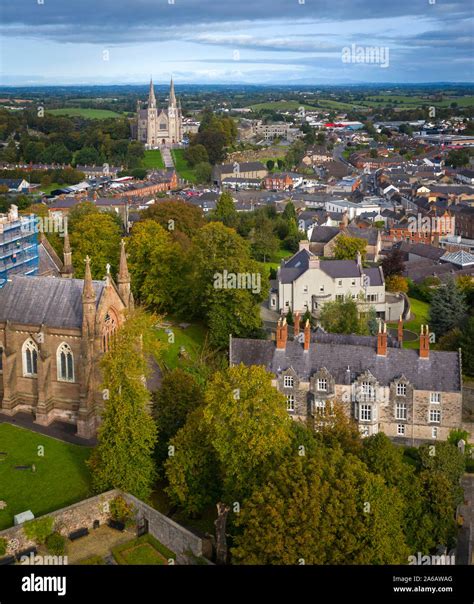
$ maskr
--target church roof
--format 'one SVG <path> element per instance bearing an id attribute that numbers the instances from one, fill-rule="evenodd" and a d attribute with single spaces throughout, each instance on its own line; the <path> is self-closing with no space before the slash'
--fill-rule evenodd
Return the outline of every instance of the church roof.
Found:
<path id="1" fill-rule="evenodd" d="M 16 323 L 32 325 L 45 325 L 49 327 L 70 328 L 80 328 L 82 324 L 82 294 L 84 283 L 83 279 L 60 279 L 53 277 L 36 277 L 14 276 L 0 290 L 0 322 L 9 321 Z M 92 281 L 98 306 L 105 285 L 105 281 Z"/>

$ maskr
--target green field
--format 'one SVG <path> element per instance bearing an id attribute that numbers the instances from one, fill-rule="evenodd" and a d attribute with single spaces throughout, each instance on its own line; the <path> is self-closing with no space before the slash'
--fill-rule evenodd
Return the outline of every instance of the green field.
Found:
<path id="1" fill-rule="evenodd" d="M 398 107 L 403 108 L 405 105 L 407 109 L 420 107 L 424 105 L 430 106 L 447 107 L 454 102 L 460 107 L 470 107 L 474 105 L 474 96 L 452 97 L 445 98 L 442 100 L 435 100 L 431 98 L 420 96 L 395 95 L 391 94 L 382 94 L 369 97 L 366 100 L 358 102 L 362 105 L 373 107 L 380 107 L 394 102 Z"/>
<path id="2" fill-rule="evenodd" d="M 14 515 L 31 509 L 35 517 L 48 513 L 86 498 L 92 494 L 89 470 L 85 463 L 91 452 L 90 448 L 70 444 L 21 428 L 4 423 L 0 425 L 0 452 L 7 455 L 0 455 L 0 500 L 6 502 L 7 508 L 0 510 L 0 530 L 12 526 Z M 35 465 L 35 472 L 30 469 L 15 469 L 16 466 L 31 466 Z"/>
<path id="3" fill-rule="evenodd" d="M 166 565 L 170 559 L 175 560 L 177 555 L 167 548 L 149 533 L 138 538 L 112 548 L 112 553 L 116 561 L 121 565 Z"/>
<path id="4" fill-rule="evenodd" d="M 82 117 L 88 119 L 97 119 L 116 118 L 121 117 L 121 114 L 108 110 L 84 108 L 62 108 L 60 109 L 55 109 L 47 110 L 47 114 L 48 113 L 58 116 L 78 117 Z"/>
<path id="5" fill-rule="evenodd" d="M 164 169 L 165 167 L 160 150 L 156 149 L 157 150 L 148 150 L 144 151 L 144 158 L 142 161 L 143 168 L 150 169 L 156 168 L 157 169 Z"/>
<path id="6" fill-rule="evenodd" d="M 207 331 L 203 326 L 198 324 L 192 324 L 185 329 L 181 328 L 172 321 L 168 321 L 174 324 L 168 328 L 157 328 L 157 335 L 158 339 L 166 344 L 161 357 L 161 363 L 165 368 L 172 369 L 180 365 L 180 360 L 179 355 L 181 347 L 184 347 L 191 360 L 197 358 L 203 346 Z M 166 333 L 165 329 L 171 329 L 175 341 L 170 341 L 170 334 Z"/>
<path id="7" fill-rule="evenodd" d="M 194 183 L 197 181 L 196 177 L 195 172 L 189 165 L 184 156 L 185 149 L 172 149 L 171 152 L 175 165 L 178 175 L 182 178 L 189 181 L 189 182 Z"/>
<path id="8" fill-rule="evenodd" d="M 272 102 L 261 103 L 250 105 L 250 108 L 255 111 L 266 109 L 278 111 L 286 111 L 284 110 L 293 111 L 297 110 L 301 107 L 303 107 L 307 110 L 315 110 L 317 107 L 310 105 L 306 104 L 296 101 L 270 101 Z"/>
<path id="9" fill-rule="evenodd" d="M 418 335 L 420 334 L 421 325 L 428 325 L 429 304 L 414 298 L 409 298 L 411 309 L 411 313 L 412 319 L 409 321 L 404 323 L 404 329 L 412 331 Z M 419 339 L 412 341 L 404 341 L 403 346 L 405 348 L 412 348 L 417 349 L 419 346 Z M 397 323 L 389 323 L 389 327 L 395 328 L 397 327 Z"/>

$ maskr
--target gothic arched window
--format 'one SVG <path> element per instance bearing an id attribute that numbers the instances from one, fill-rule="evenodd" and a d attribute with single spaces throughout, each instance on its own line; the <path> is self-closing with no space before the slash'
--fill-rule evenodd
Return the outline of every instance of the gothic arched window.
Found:
<path id="1" fill-rule="evenodd" d="M 66 343 L 62 343 L 57 350 L 57 372 L 58 380 L 63 381 L 67 381 L 74 382 L 74 360 L 72 351 L 70 346 Z"/>
<path id="2" fill-rule="evenodd" d="M 37 370 L 38 348 L 35 342 L 30 338 L 23 344 L 22 350 L 23 362 L 23 375 L 28 377 L 32 377 L 37 375 Z"/>
<path id="3" fill-rule="evenodd" d="M 112 342 L 113 336 L 118 326 L 117 320 L 115 315 L 112 311 L 108 311 L 105 316 L 103 325 L 102 330 L 102 351 L 107 352 L 110 348 Z"/>

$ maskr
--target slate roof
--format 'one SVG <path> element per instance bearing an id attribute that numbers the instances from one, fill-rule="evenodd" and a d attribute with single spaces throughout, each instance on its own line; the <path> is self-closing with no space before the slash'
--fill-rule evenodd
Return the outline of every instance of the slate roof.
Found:
<path id="1" fill-rule="evenodd" d="M 403 251 L 406 251 L 411 254 L 437 261 L 446 253 L 443 249 L 433 246 L 426 244 L 420 243 L 415 244 L 407 244 L 408 249 L 404 249 Z"/>
<path id="2" fill-rule="evenodd" d="M 313 243 L 327 243 L 333 239 L 340 231 L 339 227 L 323 226 L 315 226 L 312 231 L 310 241 Z"/>
<path id="3" fill-rule="evenodd" d="M 371 285 L 383 285 L 384 282 L 379 268 L 367 268 L 361 269 L 355 260 L 320 260 L 320 269 L 333 278 L 342 278 L 359 277 L 364 273 L 369 276 Z M 310 257 L 317 258 L 312 253 L 305 249 L 302 249 L 288 259 L 285 263 L 279 270 L 279 278 L 280 282 L 286 284 L 291 283 L 302 274 L 308 270 Z"/>
<path id="4" fill-rule="evenodd" d="M 329 371 L 339 385 L 350 383 L 367 370 L 371 372 L 382 386 L 387 386 L 396 379 L 404 375 L 417 390 L 434 390 L 444 392 L 457 392 L 461 391 L 459 356 L 457 352 L 430 351 L 429 359 L 420 359 L 418 350 L 401 348 L 387 348 L 387 357 L 377 356 L 376 349 L 367 346 L 338 344 L 311 343 L 309 351 L 305 353 L 301 343 L 293 341 L 287 341 L 286 350 L 277 350 L 275 342 L 267 340 L 231 339 L 231 365 L 242 363 L 246 365 L 262 365 L 269 371 L 276 375 L 292 367 L 303 381 L 307 381 L 316 372 L 324 367 Z"/>
<path id="5" fill-rule="evenodd" d="M 13 276 L 0 291 L 0 322 L 9 320 L 15 323 L 34 325 L 40 325 L 44 324 L 50 327 L 80 328 L 82 324 L 82 303 L 83 279 L 60 279 L 52 277 L 37 277 Z M 98 304 L 105 286 L 105 281 L 93 281 Z"/>

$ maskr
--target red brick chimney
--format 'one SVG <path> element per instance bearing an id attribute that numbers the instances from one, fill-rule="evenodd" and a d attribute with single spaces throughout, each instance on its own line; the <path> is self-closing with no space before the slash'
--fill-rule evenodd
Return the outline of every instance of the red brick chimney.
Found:
<path id="1" fill-rule="evenodd" d="M 429 330 L 428 325 L 421 325 L 420 341 L 420 345 L 419 354 L 420 358 L 424 358 L 429 359 Z"/>
<path id="2" fill-rule="evenodd" d="M 403 326 L 402 315 L 400 315 L 398 323 L 398 327 L 397 334 L 398 342 L 400 343 L 400 347 L 402 347 L 403 341 Z"/>
<path id="3" fill-rule="evenodd" d="M 286 348 L 287 337 L 288 331 L 288 327 L 286 322 L 286 318 L 280 318 L 277 325 L 276 340 L 276 348 L 280 350 L 285 350 Z"/>
<path id="4" fill-rule="evenodd" d="M 310 323 L 308 318 L 307 320 L 304 329 L 304 351 L 309 351 L 311 335 L 311 328 Z"/>
<path id="5" fill-rule="evenodd" d="M 381 322 L 379 325 L 379 332 L 377 336 L 377 356 L 386 356 L 387 352 L 387 339 L 386 324 Z"/>
<path id="6" fill-rule="evenodd" d="M 295 338 L 298 336 L 300 328 L 300 316 L 299 312 L 296 312 L 294 316 L 294 334 Z"/>

